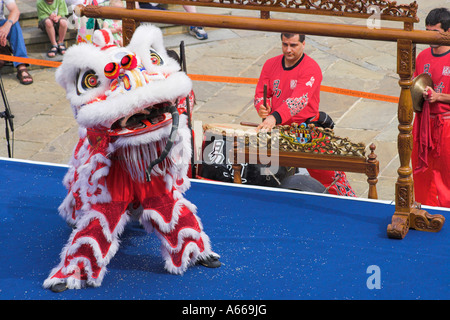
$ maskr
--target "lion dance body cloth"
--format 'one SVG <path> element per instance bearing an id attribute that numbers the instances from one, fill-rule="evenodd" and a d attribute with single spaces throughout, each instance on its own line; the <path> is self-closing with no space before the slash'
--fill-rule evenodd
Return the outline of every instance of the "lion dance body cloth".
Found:
<path id="1" fill-rule="evenodd" d="M 130 219 L 138 219 L 148 232 L 155 232 L 162 243 L 162 252 L 167 272 L 181 274 L 190 266 L 201 260 L 211 258 L 217 260 L 219 256 L 212 251 L 209 238 L 204 232 L 194 204 L 185 199 L 183 195 L 191 185 L 187 175 L 192 150 L 186 105 L 194 103 L 191 80 L 181 71 L 178 62 L 169 56 L 164 48 L 161 31 L 152 25 L 143 25 L 137 29 L 127 48 L 112 45 L 112 36 L 108 30 L 95 31 L 93 44 L 85 43 L 70 47 L 56 73 L 56 80 L 65 89 L 79 127 L 80 139 L 74 151 L 64 182 L 69 192 L 59 208 L 59 214 L 74 228 L 68 242 L 61 252 L 61 262 L 52 271 L 44 283 L 45 288 L 60 286 L 71 289 L 89 286 L 100 286 L 108 264 L 119 248 L 119 237 Z"/>

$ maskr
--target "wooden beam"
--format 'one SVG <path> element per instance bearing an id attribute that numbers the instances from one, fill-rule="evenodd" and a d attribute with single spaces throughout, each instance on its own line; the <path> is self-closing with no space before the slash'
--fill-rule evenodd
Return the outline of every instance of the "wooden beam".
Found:
<path id="1" fill-rule="evenodd" d="M 309 35 L 361 39 L 397 42 L 398 39 L 410 40 L 414 43 L 429 44 L 450 45 L 450 32 L 443 33 L 418 30 L 409 30 L 390 28 L 383 28 L 377 29 L 364 26 L 323 23 L 293 20 L 269 19 L 264 19 L 252 17 L 230 16 L 223 15 L 179 12 L 163 11 L 163 13 L 157 10 L 147 10 L 119 8 L 112 7 L 84 6 L 80 5 L 76 7 L 75 12 L 78 16 L 84 16 L 96 18 L 123 19 L 129 19 L 142 22 L 167 23 L 184 25 L 223 28 L 253 30 L 275 32 L 297 32 Z"/>

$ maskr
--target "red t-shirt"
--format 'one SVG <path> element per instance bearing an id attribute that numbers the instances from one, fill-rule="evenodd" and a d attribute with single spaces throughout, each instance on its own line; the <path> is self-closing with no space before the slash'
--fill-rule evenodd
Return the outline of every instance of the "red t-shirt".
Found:
<path id="1" fill-rule="evenodd" d="M 272 113 L 277 112 L 281 118 L 281 124 L 302 123 L 308 119 L 317 115 L 319 110 L 320 94 L 320 87 L 323 76 L 319 65 L 311 58 L 303 53 L 303 57 L 293 66 L 289 68 L 284 67 L 283 58 L 283 54 L 267 60 L 262 69 L 255 93 L 254 105 L 257 110 L 263 105 L 264 89 L 264 84 L 267 84 L 267 100 L 271 99 Z"/>
<path id="2" fill-rule="evenodd" d="M 419 54 L 416 60 L 416 69 L 413 76 L 415 77 L 423 73 L 427 73 L 432 77 L 435 92 L 440 93 L 450 94 L 450 51 L 440 55 L 433 54 L 431 48 L 427 48 Z M 440 102 L 430 103 L 430 114 L 437 114 L 450 111 L 450 105 Z"/>

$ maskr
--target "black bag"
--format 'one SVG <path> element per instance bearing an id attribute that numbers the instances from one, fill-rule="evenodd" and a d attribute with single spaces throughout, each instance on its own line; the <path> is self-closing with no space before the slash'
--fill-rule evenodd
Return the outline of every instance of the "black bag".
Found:
<path id="1" fill-rule="evenodd" d="M 218 136 L 212 135 L 209 141 L 205 141 L 202 150 L 202 163 L 199 171 L 199 175 L 204 178 L 224 182 L 233 182 L 234 178 L 234 171 L 232 167 L 232 163 L 228 156 L 233 154 L 233 150 L 228 150 L 227 140 L 225 136 Z M 242 169 L 240 175 L 243 184 L 255 185 L 273 187 L 278 187 L 283 179 L 294 174 L 295 170 L 294 168 L 282 167 L 277 167 L 277 172 L 271 172 L 270 165 L 242 163 L 241 166 Z"/>
<path id="2" fill-rule="evenodd" d="M 7 44 L 6 46 L 0 46 L 0 54 L 5 55 L 12 56 L 12 51 L 11 47 Z M 12 62 L 8 61 L 0 60 L 0 68 L 1 68 L 6 64 L 11 64 L 12 66 Z"/>

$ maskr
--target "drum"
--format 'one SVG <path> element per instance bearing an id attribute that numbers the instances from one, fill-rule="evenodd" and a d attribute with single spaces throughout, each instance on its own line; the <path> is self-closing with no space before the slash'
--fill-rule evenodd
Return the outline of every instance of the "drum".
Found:
<path id="1" fill-rule="evenodd" d="M 201 165 L 199 169 L 199 175 L 204 178 L 218 181 L 229 182 L 233 182 L 235 174 L 233 168 L 233 164 L 235 157 L 235 148 L 242 148 L 253 145 L 257 145 L 261 148 L 265 148 L 270 143 L 270 139 L 262 139 L 257 134 L 255 127 L 245 126 L 234 124 L 219 124 L 207 124 L 203 126 L 203 137 Z M 281 167 L 277 166 L 275 171 L 270 165 L 266 165 L 247 163 L 240 163 L 241 170 L 240 175 L 242 183 L 247 184 L 265 186 L 278 187 L 283 179 L 294 174 L 294 168 Z"/>

